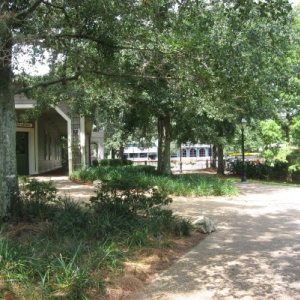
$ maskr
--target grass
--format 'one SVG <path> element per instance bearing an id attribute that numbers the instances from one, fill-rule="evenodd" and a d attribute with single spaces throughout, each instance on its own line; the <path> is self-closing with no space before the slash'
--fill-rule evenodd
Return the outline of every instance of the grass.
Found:
<path id="1" fill-rule="evenodd" d="M 0 299 L 7 299 L 96 299 L 104 299 L 110 280 L 124 271 L 129 260 L 137 253 L 143 253 L 142 249 L 153 253 L 157 249 L 163 251 L 171 247 L 170 251 L 174 253 L 174 244 L 178 238 L 187 237 L 192 233 L 193 227 L 191 221 L 173 214 L 170 210 L 162 209 L 163 205 L 172 201 L 167 195 L 230 195 L 238 193 L 231 183 L 212 176 L 205 176 L 198 174 L 186 174 L 166 176 L 157 175 L 152 168 L 124 167 L 98 167 L 90 168 L 72 175 L 73 180 L 93 181 L 99 178 L 103 183 L 101 192 L 84 206 L 66 197 L 62 198 L 56 197 L 56 191 L 51 182 L 39 182 L 34 179 L 22 178 L 21 183 L 21 205 L 22 219 L 16 219 L 17 223 L 3 223 L 0 235 Z"/>
<path id="2" fill-rule="evenodd" d="M 238 191 L 230 181 L 218 178 L 218 177 L 199 174 L 164 175 L 160 175 L 152 171 L 148 172 L 148 167 L 145 171 L 142 167 L 127 166 L 123 167 L 90 167 L 80 171 L 74 172 L 71 176 L 72 180 L 92 181 L 97 180 L 110 180 L 115 179 L 119 180 L 132 178 L 132 181 L 142 183 L 151 187 L 156 186 L 161 190 L 171 195 L 182 196 L 209 196 L 213 195 L 217 196 L 228 195 L 237 195 Z"/>
<path id="3" fill-rule="evenodd" d="M 0 235 L 0 299 L 104 299 L 107 286 L 111 278 L 123 271 L 127 261 L 133 254 L 144 248 L 158 249 L 174 242 L 177 237 L 189 236 L 193 230 L 193 226 L 189 220 L 173 215 L 172 211 L 161 209 L 159 204 L 164 197 L 159 198 L 155 192 L 151 209 L 146 208 L 147 212 L 143 213 L 130 210 L 130 205 L 116 211 L 109 199 L 105 198 L 107 202 L 103 203 L 98 198 L 85 206 L 68 198 L 62 198 L 56 197 L 56 192 L 51 183 L 38 182 L 34 179 L 30 180 L 25 179 L 21 186 L 21 191 L 23 218 L 16 223 L 3 223 Z M 138 195 L 135 191 L 128 195 L 128 200 L 138 201 Z"/>

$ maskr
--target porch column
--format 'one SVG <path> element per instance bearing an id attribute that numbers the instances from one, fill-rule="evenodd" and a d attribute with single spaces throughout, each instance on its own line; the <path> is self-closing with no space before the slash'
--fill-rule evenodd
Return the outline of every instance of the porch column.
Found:
<path id="1" fill-rule="evenodd" d="M 81 166 L 83 169 L 86 165 L 86 152 L 85 135 L 85 117 L 80 116 L 80 142 L 81 160 Z"/>

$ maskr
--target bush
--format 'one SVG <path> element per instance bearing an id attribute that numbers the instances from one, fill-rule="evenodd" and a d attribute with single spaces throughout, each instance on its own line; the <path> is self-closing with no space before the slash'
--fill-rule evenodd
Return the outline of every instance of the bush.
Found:
<path id="1" fill-rule="evenodd" d="M 273 165 L 270 165 L 266 163 L 263 163 L 245 162 L 245 167 L 246 177 L 250 179 L 274 180 L 283 180 L 285 177 L 285 172 L 287 164 L 285 162 L 275 161 Z M 243 165 L 242 161 L 238 161 L 233 164 L 233 174 L 238 176 L 242 176 L 243 169 Z M 293 172 L 293 179 L 297 177 L 297 172 Z"/>
<path id="2" fill-rule="evenodd" d="M 89 293 L 96 293 L 100 296 L 105 284 L 104 279 L 109 271 L 115 272 L 121 270 L 129 249 L 160 245 L 175 236 L 188 236 L 193 228 L 188 220 L 173 215 L 171 210 L 164 210 L 163 207 L 172 201 L 165 193 L 152 186 L 150 181 L 137 169 L 130 166 L 113 168 L 100 166 L 89 169 L 94 175 L 99 172 L 106 178 L 103 182 L 103 188 L 86 206 L 69 198 L 56 198 L 56 190 L 51 181 L 47 182 L 40 182 L 34 179 L 22 178 L 21 183 L 21 192 L 24 209 L 31 223 L 22 222 L 15 226 L 9 224 L 5 225 L 6 235 L 2 232 L 0 242 L 0 275 L 3 280 L 3 287 L 0 293 L 0 298 L 3 299 L 3 290 L 8 291 L 13 295 L 21 295 L 28 299 L 50 299 L 54 298 L 73 299 L 89 299 Z M 89 177 L 88 172 L 84 171 L 85 176 Z"/>
<path id="3" fill-rule="evenodd" d="M 98 164 L 96 165 L 103 166 L 111 166 L 111 167 L 115 166 L 119 166 L 132 165 L 132 161 L 131 160 L 115 159 L 100 159 L 102 160 L 98 160 Z"/>
<path id="4" fill-rule="evenodd" d="M 134 167 L 139 171 L 137 172 L 144 172 L 146 174 L 156 174 L 157 170 L 156 172 L 156 167 L 154 166 L 143 165 L 139 165 Z"/>
<path id="5" fill-rule="evenodd" d="M 141 180 L 134 174 L 131 176 L 119 178 L 119 175 L 108 180 L 103 180 L 101 190 L 98 191 L 96 196 L 90 198 L 91 203 L 93 204 L 93 208 L 97 211 L 105 209 L 109 209 L 117 214 L 126 214 L 133 215 L 131 214 L 147 215 L 149 209 L 155 206 L 158 207 L 171 203 L 172 199 L 168 197 L 165 193 L 161 193 L 158 189 L 150 186 L 149 182 Z"/>
<path id="6" fill-rule="evenodd" d="M 51 181 L 37 181 L 35 178 L 29 179 L 26 177 L 22 177 L 20 180 L 21 183 L 20 188 L 20 196 L 25 216 L 26 219 L 30 219 L 35 218 L 45 219 L 48 214 L 50 213 L 53 208 L 52 204 L 56 200 L 56 196 L 57 190 Z"/>
<path id="7" fill-rule="evenodd" d="M 199 174 L 162 175 L 158 174 L 154 166 L 139 165 L 141 166 L 121 166 L 113 167 L 107 166 L 89 167 L 84 170 L 75 172 L 69 177 L 73 180 L 80 179 L 86 181 L 90 181 L 99 180 L 103 181 L 113 179 L 122 182 L 127 182 L 131 180 L 139 182 L 147 182 L 148 187 L 158 186 L 160 191 L 168 194 L 181 195 L 185 196 L 188 195 L 204 196 L 213 195 L 233 195 L 237 194 L 237 189 L 232 184 L 227 181 L 222 180 L 214 176 L 207 176 Z"/>

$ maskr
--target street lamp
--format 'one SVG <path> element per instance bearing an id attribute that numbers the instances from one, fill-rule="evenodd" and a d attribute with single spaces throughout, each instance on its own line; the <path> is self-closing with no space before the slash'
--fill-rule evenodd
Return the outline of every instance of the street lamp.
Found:
<path id="1" fill-rule="evenodd" d="M 182 145 L 180 142 L 180 173 L 182 173 Z"/>
<path id="2" fill-rule="evenodd" d="M 245 170 L 245 163 L 244 146 L 244 130 L 247 124 L 247 120 L 243 118 L 242 118 L 240 122 L 239 126 L 241 130 L 242 136 L 242 164 L 243 162 L 242 169 L 242 177 L 241 182 L 246 182 L 247 180 L 246 181 Z"/>

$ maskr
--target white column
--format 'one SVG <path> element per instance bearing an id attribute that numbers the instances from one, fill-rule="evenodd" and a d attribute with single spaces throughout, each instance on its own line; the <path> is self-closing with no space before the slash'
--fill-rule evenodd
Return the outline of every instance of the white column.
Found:
<path id="1" fill-rule="evenodd" d="M 67 125 L 68 139 L 68 159 L 69 173 L 70 175 L 73 171 L 72 156 L 72 135 L 71 120 L 60 108 L 56 107 L 54 107 L 57 112 L 67 121 Z"/>
<path id="2" fill-rule="evenodd" d="M 81 160 L 81 165 L 83 169 L 86 165 L 86 155 L 85 151 L 86 147 L 85 142 L 85 118 L 81 116 L 80 117 L 80 142 Z"/>

